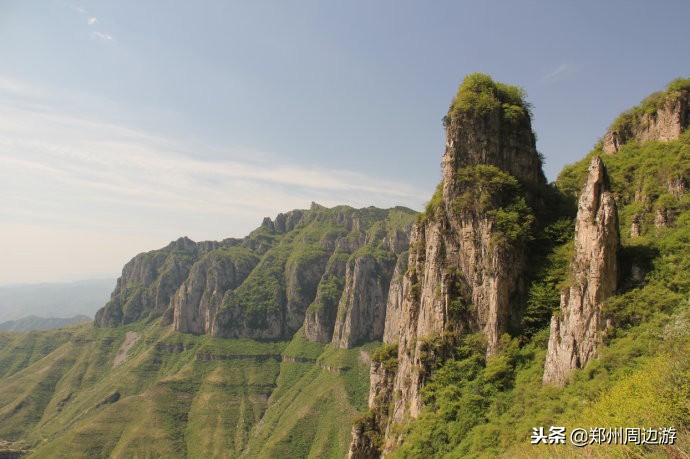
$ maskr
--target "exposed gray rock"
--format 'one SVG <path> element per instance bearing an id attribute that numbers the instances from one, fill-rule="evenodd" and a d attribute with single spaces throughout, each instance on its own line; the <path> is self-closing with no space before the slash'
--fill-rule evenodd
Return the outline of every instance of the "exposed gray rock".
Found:
<path id="1" fill-rule="evenodd" d="M 173 327 L 176 331 L 200 334 L 209 333 L 215 320 L 216 314 L 226 292 L 236 288 L 243 282 L 259 261 L 258 257 L 246 248 L 240 247 L 236 247 L 229 249 L 219 249 L 208 254 L 199 261 L 193 265 L 187 278 L 172 298 L 172 305 L 174 313 Z"/>
<path id="2" fill-rule="evenodd" d="M 667 208 L 663 207 L 657 207 L 654 223 L 655 227 L 660 228 L 668 226 L 671 218 L 671 214 Z"/>
<path id="3" fill-rule="evenodd" d="M 442 160 L 443 176 L 441 201 L 434 210 L 414 226 L 410 237 L 408 267 L 401 280 L 394 274 L 387 306 L 387 322 L 384 337 L 385 342 L 398 342 L 398 367 L 394 378 L 388 380 L 386 390 L 392 394 L 390 415 L 383 416 L 377 429 L 385 434 L 384 453 L 399 442 L 394 425 L 419 416 L 422 408 L 421 390 L 430 376 L 431 363 L 437 356 L 430 356 L 424 342 L 481 331 L 487 338 L 489 354 L 495 352 L 501 335 L 518 319 L 514 305 L 519 304 L 525 293 L 523 282 L 526 256 L 523 245 L 517 242 L 501 242 L 501 234 L 491 212 L 464 209 L 458 205 L 458 199 L 464 200 L 471 208 L 484 192 L 487 201 L 498 202 L 515 196 L 492 195 L 483 190 L 471 190 L 458 180 L 458 171 L 477 166 L 494 166 L 500 174 L 510 174 L 524 186 L 522 195 L 529 206 L 536 197 L 529 194 L 529 189 L 537 189 L 546 184 L 528 116 L 508 122 L 500 108 L 481 115 L 451 111 L 446 119 L 446 149 Z"/>
<path id="4" fill-rule="evenodd" d="M 641 235 L 641 231 L 642 219 L 639 215 L 636 215 L 632 220 L 630 231 L 630 236 L 631 238 L 638 237 Z"/>
<path id="5" fill-rule="evenodd" d="M 331 258 L 324 274 L 320 282 L 314 302 L 310 305 L 306 312 L 304 324 L 304 331 L 306 338 L 310 341 L 324 343 L 330 343 L 332 340 L 338 306 L 342 294 L 348 256 L 341 253 L 335 253 Z"/>
<path id="6" fill-rule="evenodd" d="M 313 256 L 304 260 L 290 260 L 287 265 L 285 274 L 286 280 L 286 294 L 285 327 L 293 333 L 302 326 L 305 320 L 305 314 L 308 307 L 315 299 L 317 292 L 317 288 L 326 268 L 326 266 L 331 254 L 323 250 L 318 256 Z"/>
<path id="7" fill-rule="evenodd" d="M 603 139 L 603 152 L 610 154 L 618 152 L 622 145 L 629 141 L 635 141 L 640 143 L 648 141 L 666 141 L 677 139 L 687 126 L 690 120 L 689 96 L 686 91 L 679 94 L 667 96 L 661 105 L 652 113 L 642 113 L 634 126 L 620 130 L 610 131 L 606 133 Z"/>
<path id="8" fill-rule="evenodd" d="M 678 177 L 673 179 L 669 180 L 668 185 L 668 190 L 675 198 L 680 199 L 686 194 L 687 185 L 684 177 Z"/>
<path id="9" fill-rule="evenodd" d="M 407 269 L 407 265 L 409 254 L 408 252 L 404 252 L 399 255 L 392 277 L 389 289 L 388 298 L 386 302 L 386 317 L 383 338 L 383 342 L 388 344 L 398 341 L 400 334 L 400 327 L 403 303 L 403 281 L 404 275 Z"/>
<path id="10" fill-rule="evenodd" d="M 332 342 L 334 346 L 342 348 L 349 348 L 362 342 L 379 339 L 383 336 L 386 313 L 386 301 L 388 297 L 388 291 L 395 264 L 395 258 L 392 253 L 380 254 L 366 254 L 352 257 L 347 263 L 343 296 L 340 301 L 334 329 Z"/>
<path id="11" fill-rule="evenodd" d="M 111 327 L 130 323 L 146 318 L 155 318 L 161 316 L 170 307 L 170 299 L 186 278 L 192 265 L 199 255 L 200 251 L 196 244 L 188 238 L 184 237 L 173 242 L 163 249 L 140 254 L 126 264 L 108 303 L 96 313 L 94 324 L 101 327 Z M 204 249 L 210 249 L 207 244 Z"/>
<path id="12" fill-rule="evenodd" d="M 378 429 L 385 428 L 385 419 L 388 414 L 384 412 L 393 398 L 393 380 L 395 372 L 385 368 L 383 364 L 373 361 L 370 368 L 370 387 L 368 403 L 369 415 L 352 427 L 352 439 L 347 458 L 352 459 L 368 459 L 380 457 L 379 445 L 375 445 L 372 440 L 372 433 L 379 437 L 386 434 Z"/>
<path id="13" fill-rule="evenodd" d="M 610 189 L 607 173 L 601 158 L 595 157 L 590 164 L 588 178 L 579 200 L 575 232 L 575 254 L 570 271 L 570 286 L 562 292 L 560 313 L 552 318 L 548 349 L 543 379 L 544 384 L 551 383 L 561 385 L 565 383 L 573 369 L 582 367 L 596 355 L 606 325 L 601 314 L 601 306 L 603 301 L 614 293 L 617 287 L 619 272 L 617 249 L 619 244 L 618 219 L 615 201 Z"/>

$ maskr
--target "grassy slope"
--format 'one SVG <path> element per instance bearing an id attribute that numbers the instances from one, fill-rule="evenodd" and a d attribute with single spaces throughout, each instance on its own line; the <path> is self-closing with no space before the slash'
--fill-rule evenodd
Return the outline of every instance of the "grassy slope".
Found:
<path id="1" fill-rule="evenodd" d="M 339 352 L 336 360 L 329 348 L 296 338 L 288 354 L 308 359 L 305 363 L 280 362 L 276 357 L 286 350 L 287 342 L 258 342 L 250 340 L 228 340 L 179 334 L 157 326 L 138 323 L 115 329 L 96 329 L 88 325 L 78 325 L 56 331 L 21 335 L 5 333 L 0 335 L 0 365 L 6 376 L 0 380 L 0 439 L 13 441 L 11 447 L 32 450 L 35 457 L 209 457 L 275 457 L 287 454 L 291 457 L 343 457 L 349 444 L 349 424 L 364 408 L 368 387 L 368 366 L 359 360 L 359 349 Z M 127 360 L 116 368 L 110 367 L 128 331 L 136 331 L 142 336 L 130 350 Z M 348 369 L 327 371 L 315 361 L 324 353 L 331 366 Z M 198 360 L 197 356 L 208 359 L 212 356 L 225 356 L 225 360 Z"/>

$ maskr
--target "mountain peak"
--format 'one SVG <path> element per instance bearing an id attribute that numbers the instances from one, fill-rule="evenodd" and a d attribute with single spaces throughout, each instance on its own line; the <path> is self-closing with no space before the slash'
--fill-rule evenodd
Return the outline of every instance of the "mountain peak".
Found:
<path id="1" fill-rule="evenodd" d="M 444 121 L 446 132 L 446 151 L 443 157 L 444 190 L 453 183 L 453 177 L 458 168 L 479 165 L 491 165 L 509 173 L 521 181 L 538 184 L 546 183 L 542 168 L 542 160 L 536 149 L 536 138 L 532 130 L 530 106 L 525 100 L 525 92 L 517 87 L 493 81 L 488 75 L 476 73 L 467 76 L 460 86 Z"/>

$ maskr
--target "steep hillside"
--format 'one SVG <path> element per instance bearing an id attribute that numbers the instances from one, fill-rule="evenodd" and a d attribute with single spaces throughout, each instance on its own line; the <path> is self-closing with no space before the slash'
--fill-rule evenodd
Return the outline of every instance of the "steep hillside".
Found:
<path id="1" fill-rule="evenodd" d="M 303 324 L 309 340 L 325 343 L 331 342 L 344 348 L 383 337 L 386 298 L 396 262 L 408 246 L 408 234 L 415 212 L 402 207 L 386 210 L 372 208 L 358 209 L 342 206 L 330 209 L 314 204 L 310 210 L 297 210 L 278 215 L 275 220 L 266 218 L 261 226 L 244 239 L 227 239 L 221 242 L 194 242 L 184 237 L 162 249 L 138 255 L 125 266 L 110 302 L 96 314 L 95 324 L 103 328 L 163 317 L 163 322 L 182 332 L 230 338 L 289 339 Z"/>
<path id="2" fill-rule="evenodd" d="M 90 325 L 77 325 L 57 331 L 22 334 L 0 333 L 0 366 L 3 370 L 0 394 L 0 438 L 4 443 L 3 449 L 31 451 L 33 457 L 279 457 L 290 452 L 290 457 L 343 457 L 350 442 L 349 426 L 366 405 L 368 364 L 359 348 L 338 350 L 319 344 L 307 342 L 299 333 L 293 341 L 260 342 L 249 340 L 232 340 L 178 333 L 155 322 L 149 325 L 140 323 L 114 328 L 94 328 Z"/>
<path id="3" fill-rule="evenodd" d="M 555 203 L 554 193 L 546 184 L 531 127 L 529 106 L 519 88 L 495 82 L 486 75 L 472 74 L 462 83 L 444 122 L 446 129 L 446 149 L 443 159 L 443 180 L 424 213 L 413 228 L 410 253 L 401 291 L 402 303 L 390 301 L 388 318 L 397 324 L 397 328 L 386 335 L 386 343 L 398 346 L 390 351 L 397 361 L 394 370 L 381 365 L 372 368 L 371 413 L 356 430 L 360 432 L 353 440 L 352 456 L 367 456 L 376 451 L 389 451 L 401 440 L 399 428 L 420 415 L 424 404 L 422 390 L 435 369 L 445 361 L 454 359 L 454 348 L 464 335 L 479 333 L 485 341 L 487 355 L 498 353 L 503 333 L 519 329 L 526 298 L 530 265 L 541 259 L 543 249 L 550 244 L 541 232 L 559 210 L 547 213 L 545 202 Z M 538 251 L 535 237 L 542 248 Z"/>
<path id="4" fill-rule="evenodd" d="M 603 141 L 584 159 L 565 168 L 555 184 L 546 184 L 532 131 L 530 106 L 519 88 L 496 82 L 486 75 L 472 74 L 463 81 L 444 121 L 446 136 L 442 181 L 421 215 L 404 208 L 388 209 L 313 206 L 268 218 L 246 238 L 196 243 L 184 237 L 159 250 L 138 255 L 125 266 L 110 301 L 97 314 L 95 323 L 22 334 L 0 331 L 0 451 L 44 457 L 435 457 L 686 457 L 690 452 L 690 132 L 686 128 L 687 80 L 678 80 L 617 120 Z M 612 429 L 646 429 L 675 436 L 673 444 L 625 443 Z M 593 441 L 608 434 L 613 444 L 573 446 L 569 433 L 584 428 Z M 553 426 L 565 428 L 566 445 L 539 441 L 537 433 Z M 615 131 L 619 134 L 612 150 L 606 140 Z M 662 133 L 671 125 L 680 127 L 672 136 Z"/>
<path id="5" fill-rule="evenodd" d="M 552 223 L 534 229 L 534 237 L 547 247 L 543 257 L 533 259 L 520 327 L 502 335 L 494 347 L 483 328 L 439 329 L 417 341 L 416 367 L 424 377 L 418 379 L 420 410 L 393 424 L 401 393 L 390 391 L 404 362 L 402 337 L 375 351 L 371 369 L 370 411 L 354 426 L 350 457 L 377 457 L 383 451 L 390 457 L 580 457 L 639 457 L 650 454 L 683 458 L 690 448 L 690 272 L 690 197 L 686 191 L 690 178 L 690 134 L 686 130 L 675 138 L 643 139 L 628 138 L 613 155 L 606 154 L 603 143 L 581 161 L 565 169 L 556 183 Z M 589 445 L 583 449 L 568 445 L 531 444 L 533 429 L 543 427 L 548 434 L 550 426 L 564 426 L 568 435 L 574 428 L 615 428 L 676 429 L 674 445 L 636 444 L 634 440 L 617 444 Z M 429 273 L 429 259 L 411 257 L 409 271 Z M 445 250 L 440 264 L 446 266 L 453 262 L 453 251 Z M 432 198 L 430 209 L 447 205 L 445 199 Z M 468 310 L 481 310 L 483 302 L 473 300 Z M 510 303 L 511 311 L 523 308 L 518 300 Z M 537 205 L 533 214 L 536 220 L 544 220 Z M 427 220 L 439 219 L 427 210 Z M 423 302 L 410 310 L 425 310 Z"/>
<path id="6" fill-rule="evenodd" d="M 297 210 L 268 219 L 246 238 L 196 243 L 183 237 L 162 249 L 138 255 L 126 265 L 109 302 L 96 314 L 95 326 L 75 326 L 51 333 L 3 334 L 0 349 L 3 384 L 0 394 L 0 439 L 7 448 L 30 450 L 36 457 L 127 457 L 138 456 L 205 457 L 343 457 L 350 443 L 349 425 L 365 410 L 368 387 L 368 349 L 383 336 L 386 300 L 395 265 L 408 248 L 408 232 L 416 213 L 408 209 L 354 209 L 344 206 L 328 209 L 314 204 L 310 210 Z"/>

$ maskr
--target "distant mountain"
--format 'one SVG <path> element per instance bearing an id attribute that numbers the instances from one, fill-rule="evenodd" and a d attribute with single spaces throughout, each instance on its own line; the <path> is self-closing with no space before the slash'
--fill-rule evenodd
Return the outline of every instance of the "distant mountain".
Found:
<path id="1" fill-rule="evenodd" d="M 83 315 L 78 315 L 67 318 L 51 318 L 39 317 L 34 315 L 30 315 L 21 319 L 8 321 L 0 323 L 0 330 L 3 330 L 15 332 L 25 332 L 37 330 L 48 330 L 58 328 L 76 323 L 89 321 L 93 320 L 91 316 Z"/>
<path id="2" fill-rule="evenodd" d="M 0 286 L 0 322 L 20 319 L 29 315 L 49 318 L 58 317 L 70 317 L 78 315 L 87 315 L 93 317 L 96 311 L 107 302 L 116 283 L 116 279 L 90 279 L 68 283 L 53 283 L 27 284 Z"/>

